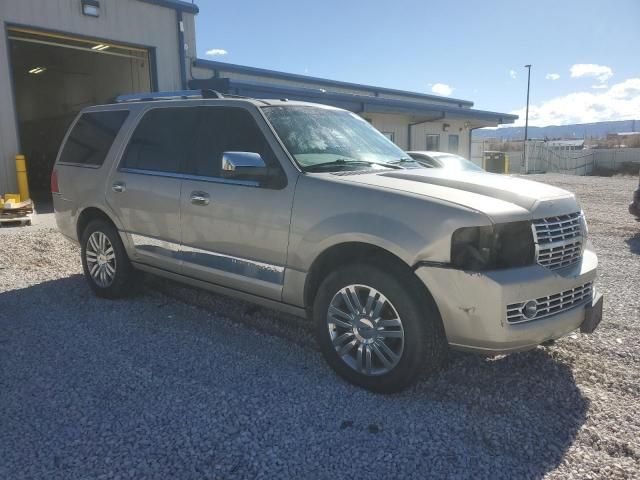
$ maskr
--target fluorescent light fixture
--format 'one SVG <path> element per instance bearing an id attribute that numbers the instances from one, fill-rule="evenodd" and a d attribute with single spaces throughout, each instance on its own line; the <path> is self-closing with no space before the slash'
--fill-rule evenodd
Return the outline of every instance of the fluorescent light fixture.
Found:
<path id="1" fill-rule="evenodd" d="M 92 50 L 97 51 L 102 51 L 106 50 L 110 48 L 110 46 L 105 44 L 98 44 L 94 46 L 93 45 Z"/>
<path id="2" fill-rule="evenodd" d="M 35 74 L 35 75 L 43 73 L 47 69 L 44 67 L 34 67 L 27 72 L 30 74 Z"/>
<path id="3" fill-rule="evenodd" d="M 95 0 L 82 0 L 82 13 L 87 16 L 95 17 L 99 17 L 100 12 L 100 8 L 99 1 Z"/>

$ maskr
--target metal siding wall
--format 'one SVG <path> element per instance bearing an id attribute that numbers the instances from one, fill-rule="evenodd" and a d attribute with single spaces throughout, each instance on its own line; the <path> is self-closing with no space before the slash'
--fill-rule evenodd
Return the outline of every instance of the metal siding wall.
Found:
<path id="1" fill-rule="evenodd" d="M 14 190 L 16 186 L 14 157 L 18 152 L 18 142 L 16 121 L 5 27 L 7 23 L 34 27 L 41 29 L 155 48 L 159 90 L 176 90 L 180 88 L 180 74 L 175 10 L 136 1 L 100 0 L 100 18 L 93 18 L 82 15 L 79 0 L 0 0 L 0 23 L 2 27 L 0 34 L 0 96 L 2 103 L 0 110 L 0 193 Z M 193 15 L 185 13 L 185 37 L 189 39 L 195 38 L 195 34 L 187 29 L 193 27 Z"/>
<path id="2" fill-rule="evenodd" d="M 404 150 L 408 150 L 407 141 L 407 126 L 409 122 L 409 117 L 401 115 L 373 113 L 363 113 L 361 116 L 371 121 L 372 125 L 381 132 L 394 132 L 394 143 Z"/>
<path id="3" fill-rule="evenodd" d="M 191 79 L 192 62 L 197 58 L 196 38 L 195 21 L 195 17 L 193 14 L 183 13 L 184 33 L 185 42 L 187 46 L 185 55 L 186 57 L 186 63 L 187 79 Z"/>
<path id="4" fill-rule="evenodd" d="M 426 150 L 426 136 L 429 134 L 436 134 L 440 136 L 440 149 L 447 152 L 448 146 L 448 138 L 449 134 L 458 135 L 459 139 L 458 154 L 466 158 L 468 155 L 470 132 L 468 128 L 464 128 L 465 120 L 444 119 L 417 125 L 412 128 L 412 150 Z M 450 126 L 447 132 L 442 131 L 445 123 Z"/>
<path id="5" fill-rule="evenodd" d="M 12 81 L 8 59 L 8 47 L 4 30 L 0 34 L 0 99 L 3 99 L 0 103 L 0 194 L 10 191 L 15 191 L 17 186 L 16 179 L 15 163 L 11 157 L 17 153 L 18 138 L 17 135 L 15 111 L 12 89 Z"/>

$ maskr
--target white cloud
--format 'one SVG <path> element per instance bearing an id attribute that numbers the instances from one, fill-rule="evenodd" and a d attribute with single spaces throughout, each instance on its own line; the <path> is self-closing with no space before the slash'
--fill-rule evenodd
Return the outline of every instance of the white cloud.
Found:
<path id="1" fill-rule="evenodd" d="M 574 78 L 587 77 L 596 78 L 599 82 L 603 83 L 613 76 L 613 72 L 611 68 L 607 66 L 595 64 L 573 64 L 570 69 L 571 77 Z"/>
<path id="2" fill-rule="evenodd" d="M 559 79 L 560 77 L 560 75 L 556 73 L 547 73 L 545 77 L 546 80 L 550 80 L 554 81 Z"/>
<path id="3" fill-rule="evenodd" d="M 450 95 L 453 91 L 452 87 L 446 84 L 442 83 L 435 83 L 431 88 L 432 92 L 437 94 L 439 95 L 446 96 Z"/>
<path id="4" fill-rule="evenodd" d="M 628 79 L 613 85 L 608 89 L 596 92 L 591 91 L 583 92 L 576 92 L 549 100 L 537 105 L 531 105 L 529 111 L 529 124 L 536 126 L 559 125 L 605 121 L 636 119 L 640 110 L 640 77 Z M 515 125 L 524 125 L 525 117 L 525 106 L 511 113 L 520 115 Z"/>
<path id="5" fill-rule="evenodd" d="M 222 56 L 227 55 L 228 52 L 224 49 L 211 49 L 206 51 L 206 55 L 209 56 Z"/>
<path id="6" fill-rule="evenodd" d="M 509 72 L 509 76 L 513 79 L 515 79 L 517 76 L 517 72 L 515 70 L 511 69 Z"/>
<path id="7" fill-rule="evenodd" d="M 608 87 L 608 85 L 606 84 L 595 84 L 591 86 L 591 88 L 596 89 L 607 89 Z"/>

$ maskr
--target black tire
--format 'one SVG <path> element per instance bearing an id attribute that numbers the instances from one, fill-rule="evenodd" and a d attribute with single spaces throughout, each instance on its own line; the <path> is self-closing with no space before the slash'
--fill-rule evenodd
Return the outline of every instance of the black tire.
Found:
<path id="1" fill-rule="evenodd" d="M 81 235 L 81 259 L 85 278 L 93 291 L 98 297 L 112 299 L 120 298 L 126 296 L 131 293 L 133 284 L 135 279 L 135 272 L 130 262 L 120 237 L 116 229 L 111 223 L 101 219 L 91 220 Z M 87 258 L 87 252 L 88 244 L 92 235 L 97 232 L 99 232 L 105 235 L 113 248 L 115 256 L 115 274 L 107 286 L 98 284 L 91 274 Z"/>
<path id="2" fill-rule="evenodd" d="M 410 386 L 423 374 L 428 374 L 440 369 L 446 358 L 448 350 L 440 316 L 433 302 L 418 281 L 410 278 L 409 274 L 392 265 L 376 266 L 361 264 L 352 264 L 340 268 L 327 276 L 320 285 L 314 301 L 313 310 L 317 341 L 326 360 L 336 373 L 351 383 L 377 393 L 393 393 L 398 392 Z M 388 371 L 373 375 L 362 373 L 346 363 L 337 352 L 332 341 L 327 318 L 330 304 L 336 294 L 349 285 L 365 285 L 373 288 L 386 297 L 401 319 L 404 343 L 396 365 Z"/>

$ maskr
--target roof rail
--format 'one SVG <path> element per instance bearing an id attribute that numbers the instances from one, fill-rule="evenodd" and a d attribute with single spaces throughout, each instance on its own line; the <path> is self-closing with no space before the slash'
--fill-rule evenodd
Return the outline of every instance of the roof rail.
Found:
<path id="1" fill-rule="evenodd" d="M 185 90 L 177 91 L 149 92 L 121 95 L 120 95 L 115 98 L 115 103 L 138 102 L 147 101 L 166 100 L 189 99 L 196 99 L 200 98 L 204 99 L 215 98 L 221 99 L 226 97 L 222 93 L 209 89 L 201 89 L 199 90 Z"/>

